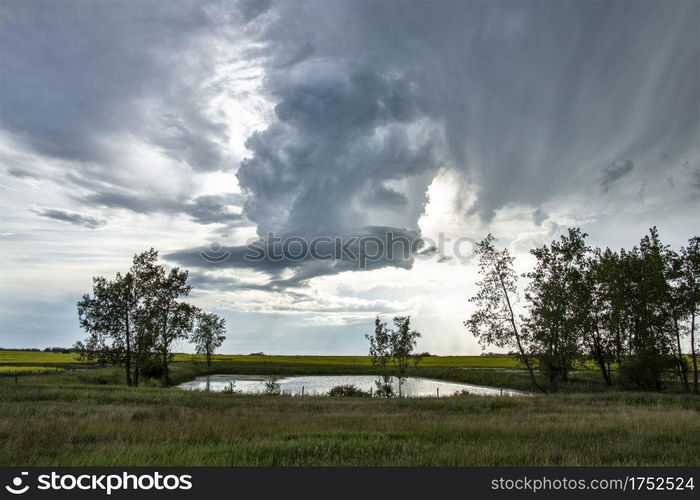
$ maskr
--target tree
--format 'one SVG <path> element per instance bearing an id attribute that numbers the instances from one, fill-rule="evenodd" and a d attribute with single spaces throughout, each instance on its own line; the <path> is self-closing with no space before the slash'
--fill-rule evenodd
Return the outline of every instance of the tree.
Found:
<path id="1" fill-rule="evenodd" d="M 689 317 L 689 322 L 688 329 L 690 337 L 690 345 L 693 368 L 693 393 L 697 395 L 700 391 L 698 377 L 698 365 L 695 336 L 696 320 L 700 306 L 700 237 L 697 236 L 690 239 L 687 246 L 680 249 L 680 266 L 678 280 L 679 298 L 682 304 L 685 315 Z"/>
<path id="2" fill-rule="evenodd" d="M 675 341 L 674 352 L 677 364 L 676 369 L 679 378 L 686 393 L 690 393 L 691 389 L 688 378 L 688 365 L 684 356 L 682 346 L 682 339 L 685 330 L 683 322 L 691 307 L 687 290 L 684 286 L 683 260 L 679 254 L 667 248 L 665 254 L 667 278 L 670 285 L 668 289 L 668 302 L 667 307 L 672 320 L 672 330 Z"/>
<path id="3" fill-rule="evenodd" d="M 612 363 L 621 363 L 625 350 L 625 340 L 628 336 L 627 325 L 625 318 L 625 298 L 628 291 L 627 282 L 620 255 L 609 249 L 604 250 L 596 249 L 585 270 L 584 278 L 589 295 L 582 300 L 579 305 L 583 312 L 586 308 L 590 308 L 590 323 L 584 330 L 584 336 L 583 343 L 587 353 L 599 367 L 606 385 L 612 386 Z"/>
<path id="4" fill-rule="evenodd" d="M 152 279 L 144 286 L 152 303 L 149 309 L 152 313 L 149 319 L 152 323 L 153 331 L 157 332 L 155 342 L 156 348 L 160 355 L 162 367 L 162 379 L 164 387 L 169 384 L 169 373 L 168 366 L 171 356 L 171 348 L 175 341 L 188 338 L 193 328 L 197 308 L 187 303 L 179 302 L 179 298 L 189 295 L 191 288 L 187 283 L 188 271 L 175 267 L 166 275 L 162 266 L 156 266 L 150 275 Z"/>
<path id="5" fill-rule="evenodd" d="M 494 245 L 495 238 L 490 234 L 476 246 L 476 253 L 479 257 L 479 273 L 482 279 L 477 284 L 478 290 L 476 295 L 469 300 L 476 305 L 476 310 L 464 324 L 484 348 L 490 345 L 505 348 L 515 348 L 519 359 L 527 369 L 533 389 L 544 392 L 543 388 L 537 383 L 526 349 L 526 340 L 517 323 L 513 306 L 517 296 L 517 275 L 513 269 L 514 259 L 506 249 L 499 252 Z"/>
<path id="6" fill-rule="evenodd" d="M 129 273 L 122 275 L 118 273 L 114 281 L 109 281 L 101 276 L 93 278 L 93 295 L 85 294 L 77 305 L 80 325 L 89 335 L 85 342 L 76 344 L 76 348 L 84 359 L 95 360 L 102 364 L 125 364 L 125 379 L 128 386 L 133 385 L 131 369 L 132 347 L 133 342 L 132 331 L 138 303 L 134 290 L 134 283 L 133 276 Z"/>
<path id="7" fill-rule="evenodd" d="M 93 295 L 85 294 L 77 304 L 80 325 L 89 335 L 85 341 L 76 342 L 74 348 L 82 360 L 96 361 L 100 364 L 106 364 L 118 361 L 118 357 L 122 349 L 112 349 L 109 343 L 112 331 L 121 331 L 121 326 L 113 316 L 108 316 L 109 287 L 110 285 L 103 276 L 93 277 Z M 127 373 L 127 384 L 130 385 L 129 375 Z"/>
<path id="8" fill-rule="evenodd" d="M 178 298 L 189 293 L 190 287 L 186 284 L 188 273 L 175 267 L 168 274 L 163 267 L 157 263 L 158 251 L 152 249 L 134 256 L 130 270 L 125 274 L 118 273 L 112 282 L 103 277 L 93 278 L 93 295 L 85 294 L 78 304 L 78 312 L 81 326 L 89 335 L 85 341 L 76 344 L 76 348 L 83 357 L 105 363 L 124 365 L 127 386 L 138 386 L 140 374 L 146 366 L 151 365 L 159 359 L 164 383 L 168 382 L 168 362 L 172 345 L 175 340 L 187 337 L 191 331 L 196 307 L 178 302 Z"/>
<path id="9" fill-rule="evenodd" d="M 212 356 L 216 349 L 222 345 L 226 337 L 225 319 L 220 317 L 213 313 L 199 312 L 196 317 L 197 325 L 190 340 L 195 344 L 196 353 L 205 355 L 207 364 L 207 367 L 211 367 L 211 362 Z"/>
<path id="10" fill-rule="evenodd" d="M 392 378 L 388 372 L 388 365 L 391 359 L 391 342 L 390 333 L 385 323 L 381 322 L 376 316 L 374 333 L 365 335 L 370 343 L 369 354 L 372 364 L 382 368 L 382 373 L 381 380 L 376 381 L 377 389 L 377 395 L 381 396 L 390 397 L 393 395 L 393 389 L 391 384 Z"/>
<path id="11" fill-rule="evenodd" d="M 581 232 L 579 228 L 571 228 L 566 235 L 546 246 L 530 250 L 537 260 L 536 268 L 526 275 L 530 280 L 525 296 L 529 303 L 526 326 L 538 358 L 540 369 L 548 380 L 549 390 L 556 393 L 562 383 L 568 381 L 568 375 L 576 359 L 580 357 L 580 342 L 585 332 L 591 328 L 591 324 L 588 320 L 590 301 L 590 290 L 586 278 L 586 261 L 589 250 L 585 243 L 586 234 Z"/>
<path id="12" fill-rule="evenodd" d="M 621 376 L 643 389 L 661 390 L 664 372 L 674 368 L 678 371 L 678 358 L 674 356 L 676 339 L 673 317 L 672 298 L 669 269 L 668 247 L 662 244 L 655 226 L 631 251 L 621 253 L 623 257 L 622 264 L 625 275 L 627 291 L 625 295 L 624 313 L 629 324 L 629 336 L 626 348 L 627 354 L 620 368 Z"/>
<path id="13" fill-rule="evenodd" d="M 431 356 L 429 352 L 422 352 L 420 353 L 416 353 L 412 355 L 414 366 L 415 367 L 417 368 L 419 364 L 424 358 L 429 357 Z"/>
<path id="14" fill-rule="evenodd" d="M 413 357 L 413 350 L 416 345 L 417 339 L 422 336 L 419 332 L 410 328 L 410 316 L 400 316 L 393 319 L 395 329 L 389 332 L 389 337 L 390 353 L 394 366 L 397 370 L 397 374 L 399 391 L 399 397 L 402 397 L 402 385 L 406 378 L 405 373 Z"/>

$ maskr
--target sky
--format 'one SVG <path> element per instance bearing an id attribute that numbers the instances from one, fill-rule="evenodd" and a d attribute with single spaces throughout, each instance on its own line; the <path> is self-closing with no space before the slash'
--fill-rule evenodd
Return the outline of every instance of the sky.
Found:
<path id="1" fill-rule="evenodd" d="M 409 315 L 422 336 L 417 349 L 437 354 L 478 354 L 482 349 L 464 328 L 478 276 L 471 244 L 491 233 L 514 254 L 520 273 L 533 264 L 528 249 L 547 243 L 575 225 L 584 229 L 592 246 L 631 247 L 655 224 L 665 242 L 680 248 L 700 226 L 700 1 L 431 1 L 272 1 L 206 2 L 183 1 L 1 1 L 0 13 L 0 348 L 69 346 L 81 338 L 75 303 L 91 288 L 91 277 L 126 271 L 134 254 L 155 247 L 165 265 L 188 268 L 193 286 L 190 302 L 226 318 L 228 335 L 222 353 L 365 354 L 374 318 Z M 328 258 L 298 257 L 303 242 L 374 241 L 389 234 L 411 242 L 409 254 L 376 256 L 363 264 L 343 254 Z M 249 254 L 273 237 L 263 259 L 249 259 Z"/>

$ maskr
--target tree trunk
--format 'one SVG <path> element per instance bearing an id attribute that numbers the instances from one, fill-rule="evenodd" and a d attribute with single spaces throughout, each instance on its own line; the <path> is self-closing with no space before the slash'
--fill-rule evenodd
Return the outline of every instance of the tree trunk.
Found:
<path id="1" fill-rule="evenodd" d="M 686 393 L 690 393 L 690 388 L 688 379 L 686 371 L 687 369 L 681 348 L 680 333 L 677 318 L 674 317 L 674 321 L 675 333 L 677 343 L 678 355 L 678 367 L 684 389 Z"/>
<path id="2" fill-rule="evenodd" d="M 164 348 L 162 353 L 163 359 L 163 386 L 168 388 L 169 384 L 169 377 L 168 356 L 168 352 L 167 348 Z"/>
<path id="3" fill-rule="evenodd" d="M 133 385 L 134 387 L 138 387 L 139 383 L 139 369 L 138 362 L 134 370 L 134 378 Z"/>
<path id="4" fill-rule="evenodd" d="M 691 316 L 690 341 L 691 339 L 691 350 L 693 366 L 693 393 L 697 395 L 700 394 L 700 391 L 698 377 L 698 367 L 697 356 L 695 348 L 695 311 L 692 311 Z"/>
<path id="5" fill-rule="evenodd" d="M 168 362 L 168 339 L 167 330 L 169 311 L 169 307 L 166 307 L 164 313 L 162 335 L 162 353 L 163 357 L 162 362 L 163 363 L 162 370 L 163 375 L 162 378 L 162 383 L 165 388 L 169 385 Z"/>
<path id="6" fill-rule="evenodd" d="M 593 357 L 596 362 L 600 368 L 604 381 L 607 386 L 612 386 L 612 381 L 610 375 L 609 369 L 609 365 L 606 366 L 606 362 L 603 348 L 601 347 L 600 336 L 600 331 L 597 325 L 598 319 L 596 315 L 595 319 L 596 323 L 595 329 L 595 333 L 593 336 L 593 347 L 592 351 Z"/>
<path id="7" fill-rule="evenodd" d="M 531 365 L 522 345 L 517 327 L 508 293 L 502 278 L 499 275 L 500 284 L 506 300 L 510 315 L 510 322 L 513 330 L 520 356 L 528 371 L 532 387 L 540 392 L 544 393 L 546 392 L 537 382 Z"/>
<path id="8" fill-rule="evenodd" d="M 605 362 L 601 355 L 597 354 L 594 358 L 599 367 L 606 386 L 612 386 L 612 383 L 610 375 L 609 366 Z"/>
<path id="9" fill-rule="evenodd" d="M 125 317 L 126 321 L 125 326 L 126 324 L 125 338 L 126 336 L 126 357 L 125 361 L 126 377 L 126 386 L 132 386 L 131 369 L 131 347 L 130 330 L 129 313 L 127 312 Z"/>
<path id="10" fill-rule="evenodd" d="M 211 368 L 211 361 L 212 353 L 208 351 L 207 351 L 206 355 L 207 365 L 208 368 Z"/>

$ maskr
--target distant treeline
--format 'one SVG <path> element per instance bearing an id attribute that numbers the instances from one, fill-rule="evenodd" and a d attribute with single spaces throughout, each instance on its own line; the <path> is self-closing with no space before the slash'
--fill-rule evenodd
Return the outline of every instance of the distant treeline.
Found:
<path id="1" fill-rule="evenodd" d="M 631 249 L 612 250 L 589 247 L 585 242 L 586 234 L 574 227 L 565 235 L 547 245 L 530 250 L 536 261 L 535 268 L 519 277 L 514 270 L 514 259 L 507 250 L 496 250 L 492 234 L 477 245 L 480 275 L 477 294 L 471 299 L 477 309 L 464 324 L 484 347 L 491 346 L 513 349 L 528 370 L 533 387 L 543 391 L 555 391 L 568 382 L 570 373 L 578 361 L 592 360 L 598 365 L 604 384 L 613 385 L 613 367 L 617 368 L 617 383 L 643 389 L 661 390 L 665 380 L 676 378 L 687 393 L 691 391 L 690 366 L 682 348 L 683 340 L 689 340 L 692 367 L 692 392 L 699 394 L 695 331 L 700 302 L 700 237 L 692 237 L 686 246 L 676 251 L 661 242 L 657 229 L 653 228 Z M 535 363 L 546 381 L 546 388 L 540 386 L 532 370 Z M 516 303 L 521 295 L 525 300 L 524 314 L 516 312 Z M 522 294 L 517 280 L 527 278 L 527 285 Z"/>

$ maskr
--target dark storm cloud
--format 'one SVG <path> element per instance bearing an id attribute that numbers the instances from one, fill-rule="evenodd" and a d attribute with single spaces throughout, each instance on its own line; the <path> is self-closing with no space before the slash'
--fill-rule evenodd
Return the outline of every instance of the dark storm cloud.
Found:
<path id="1" fill-rule="evenodd" d="M 80 214 L 56 209 L 42 209 L 33 211 L 39 216 L 65 222 L 89 229 L 96 229 L 105 225 L 106 221 L 102 219 Z"/>
<path id="2" fill-rule="evenodd" d="M 532 212 L 532 219 L 534 223 L 538 226 L 541 226 L 544 221 L 548 219 L 548 214 L 540 208 L 539 208 Z"/>
<path id="3" fill-rule="evenodd" d="M 92 193 L 78 200 L 86 204 L 94 204 L 116 209 L 125 209 L 137 213 L 147 214 L 152 213 L 161 213 L 173 215 L 183 214 L 187 215 L 200 224 L 229 223 L 241 220 L 241 214 L 229 211 L 229 207 L 242 204 L 241 196 L 234 193 L 226 195 L 209 195 L 197 197 L 190 201 L 182 201 L 166 198 L 160 198 L 108 191 L 101 191 Z"/>
<path id="4" fill-rule="evenodd" d="M 6 172 L 10 175 L 14 177 L 25 179 L 29 178 L 37 180 L 38 176 L 31 172 L 27 170 L 20 168 L 11 168 Z"/>
<path id="5" fill-rule="evenodd" d="M 279 290 L 297 287 L 304 287 L 311 278 L 351 271 L 378 269 L 389 266 L 410 269 L 414 262 L 415 256 L 423 250 L 424 244 L 417 232 L 382 226 L 361 228 L 352 234 L 317 235 L 313 238 L 302 238 L 294 234 L 258 240 L 247 245 L 233 246 L 214 245 L 177 251 L 164 256 L 169 260 L 186 267 L 211 271 L 233 268 L 245 268 L 263 273 L 269 277 L 268 283 L 259 286 L 268 290 Z M 235 283 L 228 282 L 235 289 Z"/>
<path id="6" fill-rule="evenodd" d="M 219 30 L 225 17 L 209 4 L 197 2 L 43 2 L 27 1 L 4 3 L 0 38 L 2 127 L 19 137 L 36 152 L 46 156 L 100 165 L 98 174 L 104 179 L 113 178 L 112 170 L 120 161 L 119 145 L 113 142 L 125 134 L 133 134 L 143 141 L 161 148 L 163 153 L 197 171 L 229 170 L 234 166 L 221 145 L 228 139 L 226 125 L 206 115 L 206 103 L 211 96 L 204 80 L 213 73 L 212 49 L 205 42 Z"/>
<path id="7" fill-rule="evenodd" d="M 615 161 L 602 169 L 601 174 L 601 180 L 600 184 L 604 192 L 607 192 L 611 184 L 615 182 L 622 177 L 632 172 L 634 166 L 634 162 L 628 159 L 623 159 L 621 160 Z"/>
<path id="8" fill-rule="evenodd" d="M 608 164 L 600 184 L 606 189 L 629 170 L 655 171 L 659 150 L 675 161 L 692 148 L 699 132 L 698 105 L 700 94 L 698 56 L 700 37 L 695 26 L 700 6 L 692 2 L 519 2 L 326 2 L 321 9 L 316 3 L 275 4 L 261 39 L 268 43 L 267 91 L 277 103 L 275 122 L 248 140 L 251 157 L 244 161 L 237 177 L 250 196 L 245 211 L 260 227 L 312 232 L 319 228 L 341 228 L 357 216 L 366 222 L 414 227 L 423 204 L 401 206 L 382 212 L 370 206 L 356 213 L 357 200 L 372 199 L 371 191 L 391 180 L 412 178 L 415 182 L 404 195 L 421 199 L 434 173 L 444 164 L 463 173 L 465 180 L 477 190 L 477 203 L 469 209 L 488 221 L 498 209 L 510 204 L 538 205 L 555 196 L 590 193 L 597 189 L 599 165 Z M 422 129 L 412 137 L 410 129 L 421 124 Z"/>
<path id="9" fill-rule="evenodd" d="M 663 153 L 665 165 L 679 164 L 683 157 L 697 163 L 700 34 L 696 28 L 700 5 L 696 2 L 387 2 L 68 2 L 12 2 L 4 6 L 0 33 L 2 126 L 42 155 L 68 160 L 76 165 L 67 177 L 90 193 L 75 195 L 82 202 L 146 213 L 185 214 L 201 224 L 229 222 L 241 217 L 227 208 L 235 203 L 215 197 L 172 199 L 139 190 L 139 177 L 123 176 L 121 136 L 134 136 L 196 173 L 236 168 L 227 150 L 229 124 L 208 109 L 218 95 L 229 91 L 226 78 L 212 85 L 208 79 L 217 69 L 215 54 L 244 54 L 263 65 L 264 77 L 260 92 L 275 105 L 269 125 L 247 138 L 248 155 L 236 173 L 245 195 L 244 215 L 257 225 L 258 235 L 333 236 L 372 235 L 371 227 L 397 228 L 417 236 L 431 181 L 442 167 L 459 173 L 470 196 L 458 201 L 463 209 L 489 222 L 498 210 L 510 205 L 530 207 L 535 223 L 544 222 L 546 202 L 577 194 L 593 201 L 604 191 L 620 191 L 625 180 L 667 178 L 657 161 Z M 340 258 L 333 262 L 260 261 L 254 265 L 242 261 L 246 246 L 231 247 L 229 267 L 248 267 L 265 271 L 282 286 L 291 286 L 317 276 L 351 270 L 352 264 Z M 172 253 L 173 260 L 200 264 L 198 248 Z M 412 259 L 375 264 L 411 267 Z M 244 35 L 252 44 L 238 52 Z"/>
<path id="10" fill-rule="evenodd" d="M 322 64 L 310 61 L 299 63 L 278 73 L 270 72 L 268 83 L 275 98 L 279 101 L 275 108 L 276 121 L 266 129 L 251 136 L 245 144 L 253 154 L 243 161 L 237 175 L 248 196 L 245 206 L 246 215 L 257 223 L 260 236 L 269 231 L 311 236 L 318 234 L 341 234 L 351 227 L 381 224 L 414 229 L 426 201 L 423 174 L 432 172 L 441 164 L 437 155 L 440 140 L 438 131 L 421 121 L 412 83 L 406 77 L 384 75 L 374 68 L 353 67 L 353 62 Z M 409 193 L 414 203 L 408 203 L 406 193 L 398 192 L 386 183 L 414 178 L 420 180 L 421 191 Z M 374 212 L 388 205 L 393 209 L 377 220 Z"/>

